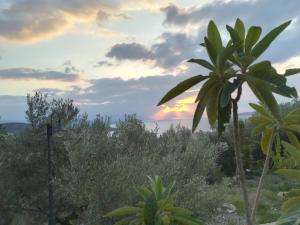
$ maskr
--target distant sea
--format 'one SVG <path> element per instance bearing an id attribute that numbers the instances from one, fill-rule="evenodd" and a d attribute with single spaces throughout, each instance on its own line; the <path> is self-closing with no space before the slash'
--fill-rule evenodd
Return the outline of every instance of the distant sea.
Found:
<path id="1" fill-rule="evenodd" d="M 154 130 L 157 126 L 158 130 L 159 135 L 160 134 L 167 130 L 172 126 L 175 127 L 178 125 L 179 125 L 192 129 L 192 119 L 180 119 L 178 120 L 165 120 L 155 121 L 151 121 L 147 120 L 143 122 L 145 123 L 147 129 L 152 130 Z M 202 118 L 199 125 L 198 126 L 197 130 L 208 131 L 212 130 L 211 129 L 207 118 Z M 240 119 L 246 119 L 255 113 L 253 112 L 243 112 L 245 113 L 240 113 L 239 116 Z"/>
<path id="2" fill-rule="evenodd" d="M 181 119 L 179 120 L 168 120 L 150 121 L 144 121 L 145 124 L 147 129 L 149 130 L 153 130 L 156 128 L 158 128 L 158 133 L 160 134 L 164 132 L 170 128 L 172 125 L 174 128 L 179 125 L 191 129 L 192 127 L 192 119 Z M 205 118 L 203 118 L 200 122 L 200 123 L 197 130 L 208 131 L 210 130 L 210 127 L 207 119 Z"/>

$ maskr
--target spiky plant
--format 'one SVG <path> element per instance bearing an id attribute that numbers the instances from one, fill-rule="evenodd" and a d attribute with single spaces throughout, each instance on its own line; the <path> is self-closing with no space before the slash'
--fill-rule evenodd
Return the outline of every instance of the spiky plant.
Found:
<path id="1" fill-rule="evenodd" d="M 249 119 L 256 125 L 252 131 L 252 135 L 262 134 L 260 144 L 262 152 L 266 155 L 266 157 L 256 193 L 252 209 L 252 220 L 255 224 L 256 210 L 261 192 L 264 177 L 268 170 L 270 158 L 272 157 L 272 148 L 275 142 L 277 144 L 276 148 L 280 148 L 281 143 L 280 136 L 280 132 L 283 131 L 287 136 L 290 142 L 300 147 L 299 141 L 293 132 L 300 132 L 300 108 L 295 109 L 286 115 L 273 115 L 271 111 L 266 107 L 263 104 L 261 105 L 250 103 L 250 105 L 256 112 L 258 114 L 253 116 Z"/>
<path id="2" fill-rule="evenodd" d="M 287 200 L 283 203 L 282 208 L 282 214 L 278 221 L 277 221 L 276 225 L 299 225 L 300 223 L 300 188 L 296 189 L 293 189 L 288 192 L 287 196 Z M 298 148 L 293 145 L 286 142 L 282 142 L 283 146 L 284 146 L 286 151 L 298 162 L 298 165 L 300 165 L 300 150 L 299 146 Z M 300 181 L 300 170 L 298 169 L 281 169 L 277 171 L 278 174 L 290 177 L 298 181 Z"/>
<path id="3" fill-rule="evenodd" d="M 175 196 L 174 192 L 174 188 L 175 182 L 171 183 L 168 187 L 164 187 L 161 179 L 159 176 L 155 176 L 155 178 L 148 177 L 150 182 L 149 183 L 149 187 L 142 187 L 136 188 L 136 191 L 142 199 L 133 206 L 127 206 L 116 209 L 112 211 L 105 215 L 105 217 L 116 218 L 121 218 L 114 225 L 169 225 L 201 225 L 201 223 L 194 217 L 192 212 L 186 209 L 174 206 L 173 201 Z"/>

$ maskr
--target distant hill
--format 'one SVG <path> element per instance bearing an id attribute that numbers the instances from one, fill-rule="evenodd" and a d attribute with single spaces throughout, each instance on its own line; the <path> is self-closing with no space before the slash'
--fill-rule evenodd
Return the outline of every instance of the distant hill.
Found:
<path id="1" fill-rule="evenodd" d="M 7 123 L 2 123 L 0 124 L 7 133 L 16 134 L 20 133 L 26 129 L 29 128 L 30 125 L 26 123 L 16 122 L 9 122 Z"/>

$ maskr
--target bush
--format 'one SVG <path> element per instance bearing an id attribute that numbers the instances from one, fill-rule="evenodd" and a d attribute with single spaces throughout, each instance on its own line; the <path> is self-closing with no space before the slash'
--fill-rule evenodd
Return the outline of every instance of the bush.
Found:
<path id="1" fill-rule="evenodd" d="M 210 218 L 222 200 L 221 185 L 216 184 L 212 186 L 208 184 L 208 180 L 218 181 L 219 168 L 216 163 L 218 153 L 226 150 L 226 145 L 211 143 L 207 134 L 199 133 L 192 135 L 190 131 L 182 127 L 172 128 L 160 136 L 154 131 L 148 131 L 140 120 L 128 115 L 124 121 L 119 121 L 112 133 L 109 128 L 109 120 L 99 117 L 92 123 L 85 118 L 80 119 L 66 141 L 69 157 L 69 165 L 63 169 L 64 176 L 60 181 L 62 188 L 78 208 L 85 206 L 84 213 L 79 217 L 83 224 L 111 223 L 101 217 L 107 212 L 113 209 L 137 201 L 137 196 L 132 187 L 145 185 L 146 180 L 145 175 L 153 176 L 157 174 L 168 183 L 175 180 L 177 189 L 179 193 L 177 203 L 194 211 L 197 215 L 202 216 L 206 219 Z"/>

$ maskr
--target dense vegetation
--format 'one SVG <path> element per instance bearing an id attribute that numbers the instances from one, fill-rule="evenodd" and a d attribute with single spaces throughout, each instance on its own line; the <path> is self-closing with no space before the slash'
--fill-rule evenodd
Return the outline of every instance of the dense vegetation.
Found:
<path id="1" fill-rule="evenodd" d="M 160 175 L 165 183 L 176 182 L 175 189 L 177 193 L 175 204 L 195 212 L 196 217 L 205 223 L 215 224 L 221 221 L 225 224 L 236 223 L 242 220 L 239 215 L 243 210 L 241 198 L 237 191 L 237 183 L 233 176 L 235 172 L 233 148 L 230 125 L 219 139 L 216 131 L 192 133 L 189 129 L 180 126 L 174 127 L 159 135 L 156 130 L 147 130 L 143 122 L 132 115 L 127 116 L 113 125 L 108 117 L 99 116 L 94 120 L 89 120 L 87 115 L 77 115 L 77 108 L 69 107 L 76 114 L 62 131 L 57 131 L 53 138 L 53 161 L 55 173 L 54 186 L 54 195 L 56 215 L 56 223 L 61 224 L 111 224 L 112 220 L 102 216 L 115 208 L 131 204 L 138 200 L 138 196 L 133 188 L 147 184 L 147 175 L 153 176 Z M 28 103 L 42 98 L 43 102 L 35 105 L 32 109 L 40 109 L 42 105 L 47 105 L 49 110 L 42 110 L 35 114 L 35 120 L 27 119 L 36 123 L 24 132 L 16 135 L 7 135 L 3 129 L 1 132 L 0 151 L 0 189 L 1 201 L 0 206 L 1 224 L 42 224 L 47 222 L 48 201 L 47 150 L 46 125 L 43 121 L 50 111 L 59 108 L 62 104 L 48 104 L 48 99 L 38 92 L 37 96 L 29 98 Z M 252 122 L 248 120 L 239 123 L 242 131 L 243 160 L 246 166 L 254 172 L 248 176 L 249 187 L 257 185 L 256 172 L 261 169 L 264 156 L 260 153 L 259 138 L 251 137 Z M 268 183 L 269 188 L 267 198 L 259 207 L 259 216 L 263 222 L 269 222 L 280 216 L 279 212 L 266 212 L 268 205 L 279 208 L 282 200 L 276 196 L 278 191 L 285 191 L 292 187 L 293 183 L 276 175 L 270 175 Z M 229 214 L 222 208 L 223 203 L 233 203 L 237 208 L 237 213 Z M 294 106 L 299 105 L 298 100 L 280 107 L 284 110 L 290 111 Z M 72 106 L 72 102 L 68 100 L 57 100 L 67 106 Z M 66 113 L 61 115 L 66 118 Z M 276 163 L 272 168 L 276 169 Z M 268 216 L 264 217 L 265 212 Z"/>
<path id="2" fill-rule="evenodd" d="M 217 126 L 219 136 L 225 129 L 225 124 L 230 122 L 232 114 L 232 134 L 236 166 L 236 173 L 240 186 L 242 192 L 245 215 L 247 225 L 251 225 L 256 224 L 256 211 L 263 181 L 268 167 L 268 163 L 272 153 L 273 142 L 278 131 L 283 128 L 287 130 L 288 139 L 298 145 L 298 141 L 293 132 L 299 132 L 300 128 L 291 124 L 294 122 L 298 123 L 300 118 L 289 118 L 283 123 L 278 104 L 274 95 L 275 94 L 291 98 L 298 98 L 297 90 L 287 84 L 287 77 L 299 73 L 300 69 L 298 68 L 287 69 L 284 74 L 279 74 L 273 66 L 271 61 L 265 60 L 257 62 L 260 57 L 268 48 L 278 35 L 290 25 L 291 21 L 288 21 L 270 31 L 261 38 L 262 28 L 258 26 L 251 26 L 247 31 L 243 21 L 237 18 L 234 27 L 226 25 L 226 29 L 230 35 L 230 39 L 225 44 L 220 34 L 219 30 L 214 21 L 210 21 L 207 27 L 207 34 L 204 38 L 204 42 L 200 44 L 206 51 L 208 60 L 204 59 L 191 59 L 187 62 L 195 63 L 208 70 L 207 75 L 197 75 L 183 81 L 178 84 L 163 96 L 158 105 L 165 103 L 184 92 L 188 89 L 197 84 L 202 83 L 195 101 L 197 105 L 195 111 L 193 119 L 193 132 L 198 125 L 205 110 L 211 127 Z M 256 133 L 262 133 L 261 143 L 262 151 L 267 155 L 253 204 L 251 204 L 245 176 L 245 171 L 242 159 L 238 110 L 240 100 L 243 99 L 242 93 L 246 84 L 261 103 L 261 105 L 254 105 L 254 109 L 261 114 L 260 119 L 261 124 L 256 128 Z M 277 138 L 277 146 L 280 146 L 280 138 Z"/>

